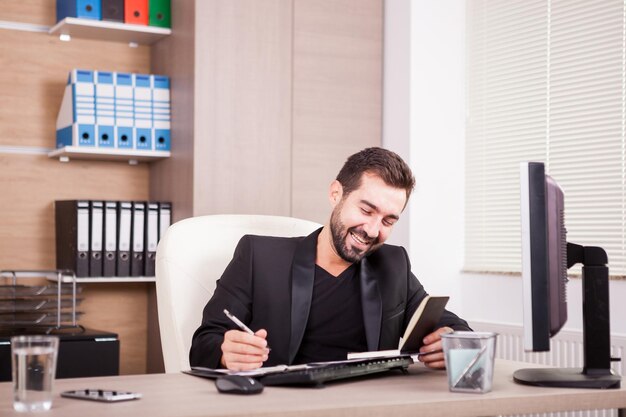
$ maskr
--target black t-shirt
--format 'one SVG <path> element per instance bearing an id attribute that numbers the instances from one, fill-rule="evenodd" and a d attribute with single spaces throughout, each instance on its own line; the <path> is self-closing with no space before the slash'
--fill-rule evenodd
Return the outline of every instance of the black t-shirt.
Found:
<path id="1" fill-rule="evenodd" d="M 323 361 L 345 360 L 348 352 L 359 352 L 367 350 L 367 346 L 363 318 L 358 264 L 353 264 L 337 277 L 330 274 L 322 268 L 316 265 L 311 307 L 307 324 L 301 345 L 294 361 L 295 364 Z"/>

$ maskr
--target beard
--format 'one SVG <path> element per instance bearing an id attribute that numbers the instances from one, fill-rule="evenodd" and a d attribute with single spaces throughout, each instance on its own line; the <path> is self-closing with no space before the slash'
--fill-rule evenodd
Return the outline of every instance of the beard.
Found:
<path id="1" fill-rule="evenodd" d="M 340 214 L 342 204 L 338 204 L 332 212 L 330 222 L 330 229 L 333 245 L 338 255 L 347 262 L 353 263 L 358 262 L 363 258 L 376 250 L 383 244 L 379 242 L 379 237 L 373 238 L 368 236 L 361 226 L 348 228 L 340 221 Z M 362 241 L 369 243 L 369 247 L 363 250 L 347 244 L 348 239 L 352 239 L 351 234 L 355 235 Z"/>

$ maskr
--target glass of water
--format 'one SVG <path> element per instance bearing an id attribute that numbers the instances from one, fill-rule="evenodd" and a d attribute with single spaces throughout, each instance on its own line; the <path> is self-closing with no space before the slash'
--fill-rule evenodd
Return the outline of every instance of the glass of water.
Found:
<path id="1" fill-rule="evenodd" d="M 21 412 L 45 411 L 50 409 L 52 404 L 52 387 L 55 374 L 59 340 L 57 336 L 32 335 L 11 337 L 12 365 L 12 375 L 14 395 L 14 410 Z"/>

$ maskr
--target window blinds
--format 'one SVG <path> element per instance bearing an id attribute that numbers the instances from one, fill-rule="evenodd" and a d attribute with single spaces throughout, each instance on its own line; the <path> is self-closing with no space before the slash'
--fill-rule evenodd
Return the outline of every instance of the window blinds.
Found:
<path id="1" fill-rule="evenodd" d="M 626 275 L 625 226 L 625 114 L 626 10 L 624 0 L 581 1 L 563 0 L 530 0 L 507 1 L 467 0 L 467 54 L 466 197 L 465 270 L 484 272 L 519 272 L 521 268 L 521 247 L 519 201 L 519 161 L 545 161 L 547 171 L 564 189 L 568 241 L 588 246 L 600 246 L 607 250 L 611 275 Z"/>

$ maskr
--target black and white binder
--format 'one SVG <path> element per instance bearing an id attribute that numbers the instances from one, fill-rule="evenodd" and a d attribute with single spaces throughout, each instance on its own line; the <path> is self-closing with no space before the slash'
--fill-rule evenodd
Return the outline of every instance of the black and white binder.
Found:
<path id="1" fill-rule="evenodd" d="M 159 204 L 155 202 L 149 202 L 147 204 L 145 228 L 145 268 L 144 275 L 147 277 L 151 277 L 155 276 L 155 260 L 158 241 Z"/>
<path id="2" fill-rule="evenodd" d="M 117 207 L 117 252 L 116 273 L 118 277 L 126 277 L 130 276 L 131 239 L 132 223 L 132 203 L 128 202 L 118 202 Z"/>
<path id="3" fill-rule="evenodd" d="M 158 240 L 162 239 L 171 223 L 171 202 L 159 202 L 159 235 Z"/>
<path id="4" fill-rule="evenodd" d="M 102 277 L 103 239 L 103 201 L 90 201 L 89 232 L 89 237 L 90 241 L 89 248 L 89 276 L 94 277 Z"/>
<path id="5" fill-rule="evenodd" d="M 56 259 L 57 269 L 66 269 L 74 271 L 77 277 L 89 277 L 89 269 L 89 201 L 77 200 L 66 200 L 64 201 L 55 201 L 55 220 L 56 242 Z"/>
<path id="6" fill-rule="evenodd" d="M 103 270 L 102 277 L 112 277 L 116 275 L 116 261 L 117 239 L 117 202 L 113 201 L 106 201 L 104 204 L 104 241 Z"/>
<path id="7" fill-rule="evenodd" d="M 144 238 L 145 206 L 145 202 L 133 202 L 132 207 L 131 257 L 130 276 L 136 277 L 144 275 Z"/>

